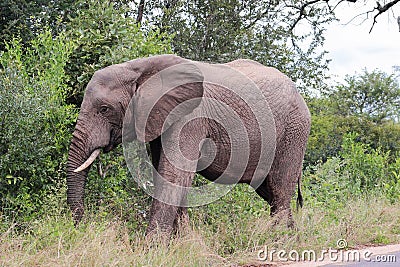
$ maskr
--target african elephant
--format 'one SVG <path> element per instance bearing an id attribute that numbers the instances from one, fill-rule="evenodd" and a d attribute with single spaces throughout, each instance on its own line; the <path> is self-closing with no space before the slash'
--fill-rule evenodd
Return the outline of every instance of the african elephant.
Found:
<path id="1" fill-rule="evenodd" d="M 107 67 L 96 72 L 88 84 L 85 93 L 71 143 L 67 163 L 67 200 L 76 223 L 80 221 L 84 212 L 83 202 L 85 181 L 91 164 L 101 151 L 108 152 L 122 143 L 124 117 L 129 111 L 132 118 L 127 127 L 132 139 L 136 138 L 149 143 L 153 166 L 166 181 L 182 186 L 190 186 L 196 172 L 210 180 L 228 184 L 236 182 L 250 184 L 260 196 L 269 203 L 272 215 L 283 212 L 292 220 L 290 201 L 298 184 L 298 202 L 302 203 L 300 184 L 303 159 L 310 128 L 310 113 L 303 99 L 290 79 L 276 69 L 267 67 L 250 60 L 237 60 L 224 64 L 209 64 L 192 61 L 173 55 L 161 55 L 138 59 Z M 185 205 L 173 204 L 154 198 L 152 204 L 147 232 L 151 232 L 157 229 L 170 234 L 180 216 L 185 215 Z M 168 152 L 174 156 L 176 150 L 189 160 L 187 169 L 177 168 L 173 158 L 165 156 Z M 183 108 L 167 122 L 168 115 L 179 106 Z M 160 184 L 158 191 L 162 194 L 171 195 Z M 175 198 L 184 200 L 186 194 L 184 190 Z M 195 113 L 200 114 L 182 123 L 183 119 Z M 212 153 L 212 158 L 204 163 L 202 158 Z M 230 122 L 231 129 L 224 129 L 223 124 Z M 223 84 L 218 84 L 208 79 L 216 79 Z M 166 91 L 161 91 L 164 86 L 172 87 Z M 134 108 L 128 109 L 133 100 Z M 171 141 L 173 146 L 164 145 Z M 222 105 L 212 105 L 213 101 Z M 228 87 L 236 87 L 236 91 Z M 240 135 L 234 133 L 242 131 Z"/>

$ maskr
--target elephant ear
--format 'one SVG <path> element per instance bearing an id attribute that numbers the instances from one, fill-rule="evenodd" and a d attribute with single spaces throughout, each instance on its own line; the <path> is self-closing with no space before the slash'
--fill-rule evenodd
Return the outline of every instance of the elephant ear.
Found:
<path id="1" fill-rule="evenodd" d="M 134 115 L 135 127 L 137 138 L 141 141 L 148 142 L 153 140 L 159 136 L 172 125 L 183 117 L 191 113 L 200 104 L 203 93 L 203 82 L 204 78 L 200 70 L 194 62 L 184 62 L 186 63 L 177 64 L 162 70 L 154 74 L 139 86 L 134 97 Z"/>

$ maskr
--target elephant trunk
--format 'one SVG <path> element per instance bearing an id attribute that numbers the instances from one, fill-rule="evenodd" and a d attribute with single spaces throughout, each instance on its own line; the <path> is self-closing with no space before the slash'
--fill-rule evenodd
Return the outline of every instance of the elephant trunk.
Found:
<path id="1" fill-rule="evenodd" d="M 75 225 L 79 223 L 82 218 L 84 211 L 84 189 L 86 180 L 90 166 L 79 172 L 74 171 L 79 167 L 85 162 L 88 157 L 89 152 L 81 149 L 87 147 L 82 143 L 82 139 L 78 138 L 74 136 L 71 143 L 68 156 L 67 165 L 67 202 L 71 210 L 75 224 Z"/>

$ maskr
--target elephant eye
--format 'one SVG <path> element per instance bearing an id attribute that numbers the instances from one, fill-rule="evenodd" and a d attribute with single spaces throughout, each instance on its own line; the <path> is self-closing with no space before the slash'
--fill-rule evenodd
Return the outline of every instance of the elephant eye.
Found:
<path id="1" fill-rule="evenodd" d="M 103 115 L 107 113 L 109 109 L 109 107 L 105 106 L 101 106 L 99 110 L 99 113 Z"/>

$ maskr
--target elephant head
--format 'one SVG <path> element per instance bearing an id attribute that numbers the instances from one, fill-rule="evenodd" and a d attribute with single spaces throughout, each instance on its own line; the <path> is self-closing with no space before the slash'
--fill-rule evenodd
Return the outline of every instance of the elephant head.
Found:
<path id="1" fill-rule="evenodd" d="M 88 84 L 85 93 L 69 150 L 67 165 L 67 202 L 71 209 L 76 224 L 81 220 L 84 210 L 84 187 L 90 166 L 102 149 L 105 154 L 122 142 L 122 132 L 125 112 L 133 110 L 135 114 L 128 114 L 133 117 L 132 124 L 128 126 L 133 133 L 133 137 L 140 136 L 143 141 L 150 141 L 156 138 L 164 131 L 163 126 L 168 113 L 178 105 L 188 100 L 201 98 L 203 94 L 202 75 L 191 62 L 173 55 L 162 55 L 148 58 L 134 60 L 119 64 L 110 66 L 96 72 Z M 148 82 L 160 72 L 182 64 L 186 64 L 185 68 L 179 68 L 164 72 L 163 81 L 157 82 Z M 191 112 L 200 102 L 189 101 L 192 106 L 186 107 L 185 112 Z M 134 101 L 134 109 L 127 109 L 133 97 Z M 169 81 L 170 90 L 165 91 L 165 80 Z M 138 125 L 144 125 L 144 131 L 140 131 Z M 173 121 L 168 123 L 169 127 L 173 126 Z M 175 82 L 179 80 L 190 82 Z"/>

